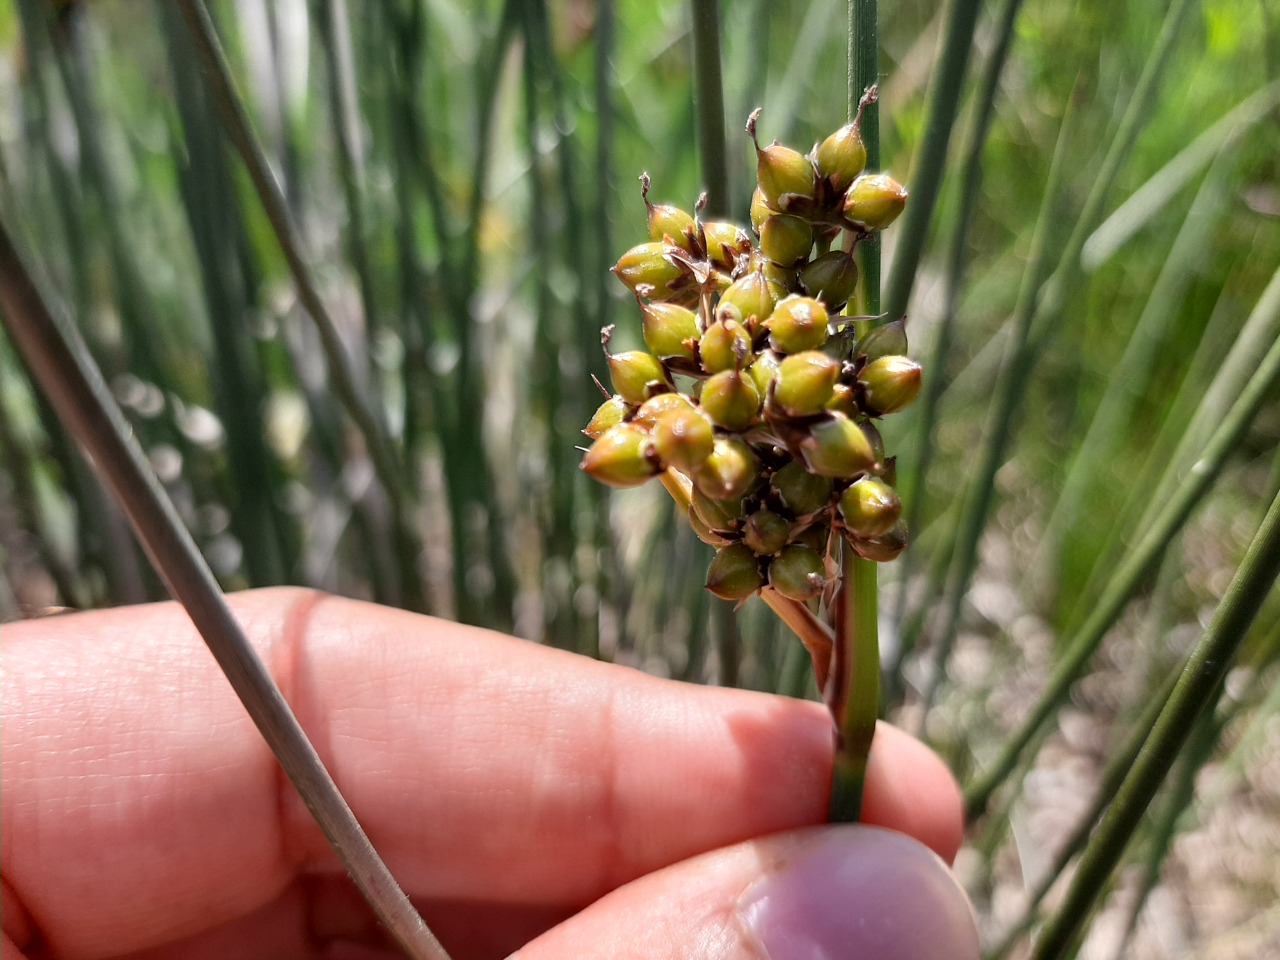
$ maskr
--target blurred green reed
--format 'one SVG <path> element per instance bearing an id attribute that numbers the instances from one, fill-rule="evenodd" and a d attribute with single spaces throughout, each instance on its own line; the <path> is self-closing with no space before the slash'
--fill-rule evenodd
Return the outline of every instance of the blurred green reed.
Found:
<path id="1" fill-rule="evenodd" d="M 0 0 L 0 219 L 82 332 L 157 474 L 224 588 L 300 583 L 491 626 L 675 677 L 814 696 L 804 652 L 758 602 L 734 615 L 700 588 L 708 553 L 655 490 L 607 492 L 578 473 L 578 430 L 598 402 L 599 328 L 614 322 L 621 345 L 639 341 L 635 309 L 606 270 L 644 228 L 637 176 L 649 171 L 657 200 L 689 206 L 707 188 L 714 208 L 745 219 L 752 156 L 740 124 L 762 104 L 761 132 L 805 148 L 844 121 L 850 16 L 865 15 L 865 0 L 708 3 L 391 0 L 364 8 L 342 0 L 216 3 L 181 2 Z M 1095 796 L 1065 837 L 1036 840 L 1058 852 L 1042 876 L 1029 877 L 1013 924 L 982 919 L 992 956 L 1013 955 L 1044 928 L 1037 956 L 1071 956 L 1118 864 L 1138 867 L 1140 893 L 1125 914 L 1129 937 L 1179 835 L 1224 799 L 1197 788 L 1197 773 L 1211 761 L 1239 780 L 1275 715 L 1280 605 L 1263 561 L 1239 566 L 1280 481 L 1280 73 L 1272 16 L 1252 0 L 1127 4 L 952 0 L 879 6 L 880 164 L 911 187 L 914 202 L 884 253 L 885 310 L 907 315 L 913 353 L 929 364 L 917 410 L 888 425 L 915 544 L 881 575 L 882 714 L 919 730 L 952 761 L 965 785 L 982 905 L 1017 846 L 1024 777 L 1041 762 L 1064 705 L 1116 650 L 1135 651 L 1142 668 L 1107 711 Z M 0 345 L 0 618 L 49 605 L 102 606 L 164 596 L 157 578 L 5 338 Z M 1209 626 L 1203 642 L 1228 651 L 1240 683 L 1210 685 L 1185 701 L 1198 653 L 1167 638 L 1203 629 L 1234 579 L 1250 595 Z M 977 648 L 988 664 L 977 680 L 954 659 Z M 1055 895 L 1078 865 L 1093 887 Z"/>

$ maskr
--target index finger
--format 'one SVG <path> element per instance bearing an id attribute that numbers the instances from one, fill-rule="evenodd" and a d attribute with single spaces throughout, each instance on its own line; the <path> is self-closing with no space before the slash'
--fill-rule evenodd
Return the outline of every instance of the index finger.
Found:
<path id="1" fill-rule="evenodd" d="M 747 838 L 823 821 L 830 774 L 831 724 L 821 706 L 767 695 L 673 683 L 486 631 L 294 589 L 239 594 L 232 603 L 353 808 L 400 882 L 414 897 L 575 906 L 664 865 Z M 301 872 L 337 870 L 331 853 L 179 607 L 164 604 L 5 627 L 3 876 L 40 930 L 57 931 L 68 954 L 83 935 L 101 952 L 118 952 L 239 915 L 270 901 Z M 949 858 L 960 840 L 956 787 L 939 761 L 914 740 L 882 726 L 867 771 L 866 820 L 908 832 Z"/>

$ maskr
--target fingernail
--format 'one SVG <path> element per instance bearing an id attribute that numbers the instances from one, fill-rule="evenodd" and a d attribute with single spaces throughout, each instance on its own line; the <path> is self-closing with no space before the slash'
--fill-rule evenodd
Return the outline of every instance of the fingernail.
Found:
<path id="1" fill-rule="evenodd" d="M 975 960 L 980 954 L 975 922 L 966 896 L 944 863 L 930 849 L 904 835 L 873 827 L 843 826 L 824 829 L 789 852 L 743 894 L 737 909 L 769 960 L 836 960 L 840 958 L 876 958 L 880 960 Z"/>

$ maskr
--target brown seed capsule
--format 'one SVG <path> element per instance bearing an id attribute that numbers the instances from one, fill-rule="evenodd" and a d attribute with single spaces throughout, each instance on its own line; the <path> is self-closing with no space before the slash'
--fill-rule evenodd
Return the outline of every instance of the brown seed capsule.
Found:
<path id="1" fill-rule="evenodd" d="M 812 164 L 807 157 L 795 150 L 774 142 L 767 147 L 761 148 L 756 137 L 756 125 L 760 110 L 755 110 L 748 121 L 747 129 L 755 144 L 757 156 L 757 177 L 759 188 L 767 205 L 781 212 L 786 212 L 797 199 L 808 200 L 813 198 L 816 190 L 816 175 Z"/>
<path id="2" fill-rule="evenodd" d="M 682 409 L 673 409 L 659 417 L 653 429 L 653 438 L 655 450 L 663 463 L 691 476 L 710 456 L 714 443 L 714 431 L 711 421 L 701 412 L 690 407 Z"/>
<path id="3" fill-rule="evenodd" d="M 773 473 L 770 483 L 782 503 L 795 517 L 804 517 L 824 509 L 831 501 L 833 484 L 830 478 L 808 472 L 800 463 L 793 461 Z"/>
<path id="4" fill-rule="evenodd" d="M 739 322 L 731 319 L 713 322 L 703 335 L 699 344 L 701 365 L 706 372 L 712 374 L 727 370 L 732 370 L 749 364 L 752 356 L 751 339 L 747 329 Z"/>
<path id="5" fill-rule="evenodd" d="M 620 396 L 615 395 L 607 399 L 600 405 L 583 431 L 589 438 L 594 440 L 615 424 L 622 422 L 632 409 Z"/>
<path id="6" fill-rule="evenodd" d="M 826 138 L 816 150 L 816 162 L 820 176 L 826 177 L 837 192 L 844 192 L 866 166 L 866 150 L 861 135 L 858 122 L 853 122 L 844 126 Z"/>
<path id="7" fill-rule="evenodd" d="M 706 588 L 720 599 L 735 601 L 747 599 L 763 586 L 764 581 L 759 569 L 759 562 L 749 548 L 739 542 L 719 549 L 709 565 Z"/>
<path id="8" fill-rule="evenodd" d="M 744 496 L 755 486 L 758 478 L 758 463 L 749 446 L 742 440 L 736 437 L 717 437 L 712 454 L 692 478 L 695 486 L 707 497 L 714 500 L 731 500 Z"/>
<path id="9" fill-rule="evenodd" d="M 707 222 L 702 224 L 706 245 L 707 256 L 713 264 L 723 270 L 732 272 L 736 266 L 739 259 L 749 255 L 752 249 L 752 243 L 746 232 L 736 225 L 728 222 Z"/>
<path id="10" fill-rule="evenodd" d="M 857 285 L 858 273 L 855 260 L 849 253 L 835 249 L 811 261 L 800 269 L 800 281 L 810 296 L 822 300 L 830 312 L 834 312 L 840 309 L 854 293 Z"/>
<path id="11" fill-rule="evenodd" d="M 918 395 L 921 386 L 922 370 L 921 365 L 905 356 L 891 355 L 882 357 L 866 365 L 858 374 L 858 381 L 863 391 L 863 408 L 872 416 L 882 416 L 900 411 L 908 407 Z"/>
<path id="12" fill-rule="evenodd" d="M 628 351 L 621 353 L 608 355 L 607 361 L 614 390 L 627 402 L 637 406 L 654 395 L 671 390 L 673 386 L 665 368 L 658 359 L 651 354 L 640 351 Z"/>
<path id="13" fill-rule="evenodd" d="M 819 348 L 827 341 L 829 317 L 826 309 L 821 302 L 812 298 L 792 295 L 778 303 L 767 323 L 772 347 L 782 353 L 792 354 Z"/>
<path id="14" fill-rule="evenodd" d="M 844 199 L 843 211 L 846 218 L 868 230 L 882 230 L 893 222 L 903 212 L 908 196 L 907 189 L 885 174 L 867 174 L 857 178 L 850 187 Z"/>
<path id="15" fill-rule="evenodd" d="M 760 251 L 768 260 L 783 266 L 791 266 L 807 258 L 814 243 L 813 229 L 809 222 L 797 216 L 779 214 L 766 218 L 760 230 Z"/>
<path id="16" fill-rule="evenodd" d="M 840 512 L 846 528 L 852 535 L 862 538 L 873 538 L 882 536 L 890 532 L 898 521 L 902 506 L 900 499 L 892 487 L 880 480 L 872 477 L 864 477 L 847 488 L 840 496 Z"/>
<path id="17" fill-rule="evenodd" d="M 758 510 L 746 519 L 743 530 L 743 542 L 758 556 L 767 556 L 777 553 L 787 543 L 790 524 L 785 518 L 768 510 Z"/>
<path id="18" fill-rule="evenodd" d="M 592 445 L 584 456 L 580 468 L 597 480 L 612 486 L 621 488 L 638 486 L 659 472 L 659 465 L 653 453 L 652 442 L 645 431 L 629 423 L 621 423 L 607 429 Z"/>
<path id="19" fill-rule="evenodd" d="M 669 412 L 676 410 L 694 409 L 692 403 L 686 396 L 673 391 L 658 394 L 647 400 L 637 408 L 630 422 L 643 429 L 651 431 L 656 425 L 659 420 Z"/>
<path id="20" fill-rule="evenodd" d="M 809 436 L 799 443 L 797 452 L 803 464 L 810 472 L 838 479 L 853 479 L 876 468 L 875 451 L 866 434 L 857 423 L 838 413 L 831 413 L 828 418 L 812 427 Z"/>
<path id="21" fill-rule="evenodd" d="M 648 298 L 665 299 L 676 294 L 687 281 L 684 268 L 669 254 L 679 249 L 658 241 L 636 245 L 622 256 L 612 270 L 622 283 L 635 293 Z"/>
<path id="22" fill-rule="evenodd" d="M 746 430 L 757 420 L 761 404 L 761 397 L 752 378 L 744 372 L 730 370 L 717 373 L 704 382 L 700 398 L 701 408 L 716 425 L 730 431 L 739 432 Z"/>
<path id="23" fill-rule="evenodd" d="M 900 355 L 908 353 L 908 343 L 905 328 L 905 321 L 901 319 L 875 328 L 858 340 L 855 352 L 864 356 L 871 361 L 890 355 Z"/>
<path id="24" fill-rule="evenodd" d="M 822 412 L 832 396 L 834 387 L 841 369 L 841 362 L 819 351 L 809 350 L 786 357 L 780 362 L 770 395 L 771 409 L 776 408 L 791 417 L 808 417 Z"/>
<path id="25" fill-rule="evenodd" d="M 692 362 L 695 358 L 695 346 L 700 334 L 697 316 L 694 312 L 684 307 L 669 303 L 654 302 L 642 305 L 644 341 L 650 352 L 661 359 L 680 359 Z"/>
<path id="26" fill-rule="evenodd" d="M 822 554 L 806 545 L 794 544 L 786 547 L 769 563 L 769 585 L 780 594 L 794 600 L 805 602 L 818 596 L 825 582 L 825 567 Z"/>
<path id="27" fill-rule="evenodd" d="M 874 538 L 854 538 L 850 541 L 855 551 L 865 559 L 883 563 L 890 562 L 898 557 L 909 543 L 905 524 L 900 521 L 888 534 Z"/>

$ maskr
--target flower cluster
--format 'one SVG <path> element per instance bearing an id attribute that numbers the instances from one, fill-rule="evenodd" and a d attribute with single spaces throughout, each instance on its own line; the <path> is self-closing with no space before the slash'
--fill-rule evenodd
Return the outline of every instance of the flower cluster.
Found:
<path id="1" fill-rule="evenodd" d="M 640 303 L 646 351 L 609 352 L 612 327 L 602 331 L 613 391 L 583 431 L 594 441 L 581 462 L 586 473 L 614 487 L 636 486 L 665 471 L 679 472 L 691 482 L 690 524 L 700 538 L 718 548 L 708 572 L 707 588 L 722 599 L 743 600 L 766 586 L 802 603 L 817 596 L 833 574 L 830 558 L 838 535 L 846 537 L 860 556 L 877 561 L 893 560 L 907 544 L 892 468 L 874 421 L 909 406 L 920 388 L 921 367 L 905 355 L 907 344 L 902 322 L 873 327 L 868 317 L 862 337 L 855 336 L 854 317 L 840 315 L 857 289 L 856 245 L 888 225 L 903 211 L 906 189 L 884 174 L 864 172 L 866 155 L 856 120 L 830 136 L 807 155 L 776 143 L 756 148 L 758 184 L 750 210 L 754 237 L 735 224 L 703 220 L 677 207 L 649 202 L 649 178 L 642 176 L 650 239 L 625 252 L 613 270 Z M 756 110 L 746 127 L 755 142 Z"/>

